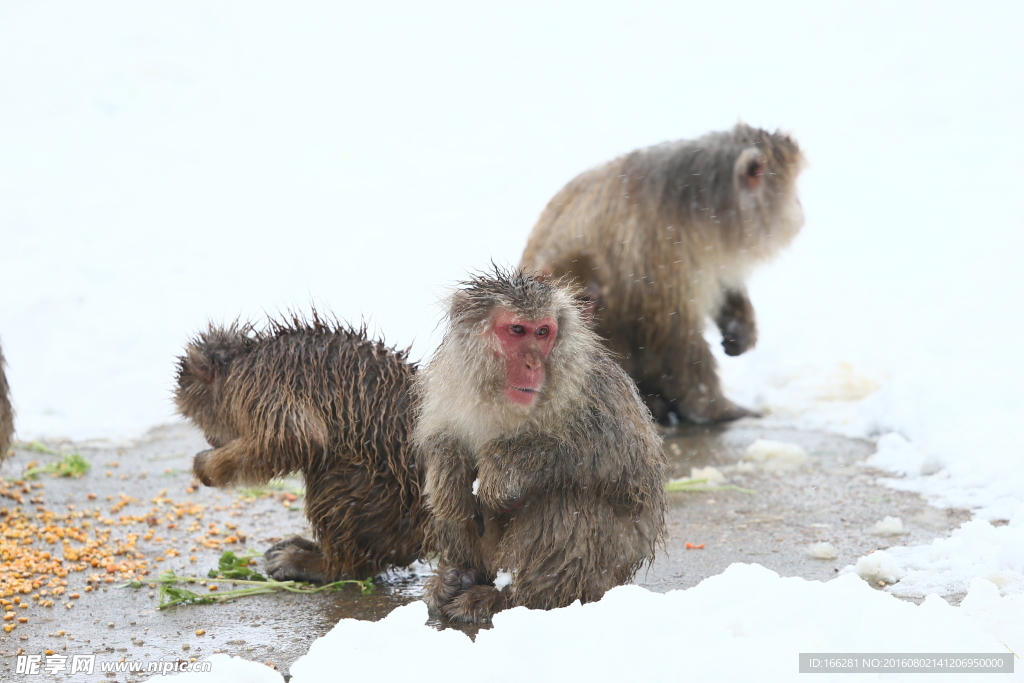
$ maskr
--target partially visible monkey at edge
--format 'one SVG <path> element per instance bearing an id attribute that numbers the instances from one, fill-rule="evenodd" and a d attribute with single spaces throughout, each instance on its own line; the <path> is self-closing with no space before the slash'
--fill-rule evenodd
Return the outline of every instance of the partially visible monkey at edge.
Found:
<path id="1" fill-rule="evenodd" d="M 9 455 L 14 430 L 13 421 L 13 412 L 10 401 L 9 394 L 9 389 L 6 378 L 5 371 L 5 361 L 1 348 L 0 350 L 0 463 L 2 463 Z"/>
<path id="2" fill-rule="evenodd" d="M 530 235 L 520 266 L 541 275 L 573 277 L 583 287 L 599 332 L 618 353 L 656 419 L 664 423 L 679 418 L 696 422 L 724 421 L 755 414 L 725 398 L 720 385 L 715 359 L 703 335 L 707 317 L 713 319 L 722 335 L 722 344 L 727 355 L 739 355 L 753 347 L 758 339 L 755 315 L 744 283 L 754 266 L 772 257 L 790 243 L 804 223 L 795 181 L 806 162 L 796 142 L 788 135 L 760 130 L 741 123 L 730 130 L 637 150 L 585 172 L 568 183 L 548 204 Z"/>
<path id="3" fill-rule="evenodd" d="M 317 542 L 292 536 L 265 552 L 266 570 L 275 579 L 327 582 L 342 578 L 366 579 L 394 566 L 405 566 L 424 556 L 423 535 L 427 513 L 421 501 L 421 480 L 408 439 L 410 416 L 410 386 L 415 369 L 405 355 L 367 337 L 364 330 L 322 321 L 314 312 L 313 320 L 274 322 L 259 333 L 246 325 L 211 327 L 191 341 L 179 362 L 175 401 L 180 413 L 198 425 L 213 448 L 195 456 L 192 472 L 206 485 L 222 487 L 237 484 L 260 485 L 275 477 L 302 472 L 306 485 L 305 511 Z"/>
<path id="4" fill-rule="evenodd" d="M 439 568 L 427 582 L 425 600 L 450 620 L 485 623 L 497 610 L 518 605 L 545 609 L 598 600 L 608 589 L 630 581 L 640 566 L 651 561 L 664 531 L 666 461 L 657 434 L 635 386 L 584 321 L 577 291 L 516 272 L 497 272 L 466 281 L 451 298 L 447 332 L 436 354 L 415 376 L 417 415 L 413 437 L 424 465 L 426 502 L 432 513 L 427 544 L 439 553 Z M 494 585 L 499 572 L 506 572 L 512 581 L 502 590 Z"/>

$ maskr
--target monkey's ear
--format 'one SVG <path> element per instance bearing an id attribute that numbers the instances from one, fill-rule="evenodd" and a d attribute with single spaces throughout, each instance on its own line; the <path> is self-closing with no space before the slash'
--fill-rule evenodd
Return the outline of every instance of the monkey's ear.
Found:
<path id="1" fill-rule="evenodd" d="M 736 160 L 735 171 L 738 183 L 750 191 L 755 191 L 762 185 L 767 168 L 767 159 L 758 147 L 750 147 L 742 151 Z"/>
<path id="2" fill-rule="evenodd" d="M 206 384 L 212 384 L 216 378 L 216 366 L 207 357 L 194 347 L 189 347 L 187 351 L 187 360 L 188 366 L 192 373 L 201 381 Z"/>

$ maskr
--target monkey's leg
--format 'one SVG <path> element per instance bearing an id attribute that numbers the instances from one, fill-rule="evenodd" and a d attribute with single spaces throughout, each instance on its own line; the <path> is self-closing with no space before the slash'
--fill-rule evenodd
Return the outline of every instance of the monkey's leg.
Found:
<path id="1" fill-rule="evenodd" d="M 697 314 L 673 316 L 680 318 L 662 343 L 652 340 L 644 343 L 645 351 L 633 354 L 628 372 L 636 379 L 640 392 L 657 420 L 667 422 L 668 413 L 674 413 L 683 419 L 698 423 L 703 423 L 734 420 L 746 416 L 757 416 L 755 412 L 734 404 L 724 396 L 718 375 L 716 361 L 703 335 L 703 327 Z"/>
<path id="2" fill-rule="evenodd" d="M 727 355 L 736 356 L 741 354 L 754 347 L 757 340 L 757 333 L 754 309 L 745 291 L 737 289 L 726 289 L 724 293 L 724 297 L 718 312 L 715 317 L 715 321 L 722 334 L 722 345 Z"/>
<path id="3" fill-rule="evenodd" d="M 569 487 L 536 498 L 516 516 L 502 542 L 497 562 L 512 573 L 512 583 L 505 589 L 509 606 L 525 606 L 535 609 L 550 609 L 569 605 L 576 600 L 587 602 L 598 600 L 610 588 L 629 581 L 638 565 L 653 556 L 653 542 L 635 522 L 629 512 L 598 498 L 592 490 Z"/>
<path id="4" fill-rule="evenodd" d="M 328 572 L 326 561 L 320 547 L 312 541 L 298 536 L 293 536 L 274 544 L 264 553 L 265 569 L 270 578 L 281 581 L 291 580 L 324 583 L 336 580 L 335 576 Z"/>

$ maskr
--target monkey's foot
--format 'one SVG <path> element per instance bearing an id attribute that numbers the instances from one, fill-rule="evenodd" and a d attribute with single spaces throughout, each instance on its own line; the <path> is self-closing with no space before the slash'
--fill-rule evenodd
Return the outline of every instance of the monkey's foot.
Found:
<path id="1" fill-rule="evenodd" d="M 506 606 L 504 596 L 497 588 L 487 585 L 479 585 L 468 588 L 457 596 L 449 603 L 441 608 L 442 614 L 451 621 L 467 623 L 486 623 L 490 622 L 492 615 Z"/>
<path id="2" fill-rule="evenodd" d="M 481 576 L 478 571 L 470 569 L 461 569 L 453 567 L 444 567 L 438 569 L 426 582 L 424 592 L 424 599 L 428 607 L 440 609 L 452 602 L 457 596 L 481 583 Z"/>
<path id="3" fill-rule="evenodd" d="M 325 558 L 320 548 L 316 543 L 298 536 L 293 536 L 272 545 L 264 554 L 265 571 L 272 578 L 279 581 L 291 580 L 320 583 L 332 581 L 335 577 L 328 575 Z"/>
<path id="4" fill-rule="evenodd" d="M 745 417 L 762 417 L 761 413 L 738 405 L 724 398 L 711 402 L 699 408 L 689 409 L 684 406 L 679 406 L 677 401 L 670 402 L 657 395 L 644 397 L 655 421 L 663 425 L 672 426 L 681 421 L 702 424 L 733 421 Z"/>
<path id="5" fill-rule="evenodd" d="M 715 422 L 722 422 L 731 421 L 745 417 L 754 417 L 758 418 L 762 417 L 762 413 L 735 404 L 730 401 L 724 400 L 725 406 L 711 416 L 710 421 Z"/>

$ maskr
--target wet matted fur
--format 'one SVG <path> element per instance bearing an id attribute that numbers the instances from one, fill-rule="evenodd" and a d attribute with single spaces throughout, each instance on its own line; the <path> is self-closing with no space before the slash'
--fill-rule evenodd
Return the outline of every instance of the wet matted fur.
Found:
<path id="1" fill-rule="evenodd" d="M 275 477 L 301 472 L 306 484 L 305 511 L 318 543 L 293 537 L 266 552 L 267 570 L 276 578 L 319 581 L 372 576 L 392 566 L 404 566 L 423 556 L 423 531 L 427 514 L 421 499 L 421 479 L 408 438 L 411 423 L 410 388 L 416 369 L 406 354 L 367 337 L 365 330 L 323 320 L 314 313 L 311 321 L 297 317 L 272 323 L 258 332 L 249 325 L 211 326 L 192 340 L 179 362 L 175 401 L 180 413 L 200 427 L 213 448 L 196 456 L 193 471 L 207 485 L 222 487 L 239 484 L 260 485 Z"/>

